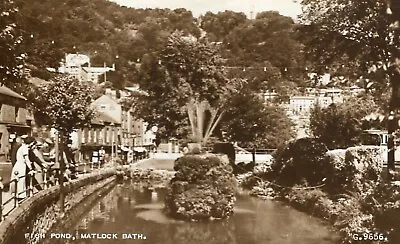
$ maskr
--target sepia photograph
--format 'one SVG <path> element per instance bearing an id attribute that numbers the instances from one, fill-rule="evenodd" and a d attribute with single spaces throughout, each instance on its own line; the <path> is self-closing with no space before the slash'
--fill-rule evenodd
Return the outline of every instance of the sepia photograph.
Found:
<path id="1" fill-rule="evenodd" d="M 61 0 L 0 0 L 0 244 L 117 244 L 122 243 L 161 244 L 400 244 L 400 0 Z"/>

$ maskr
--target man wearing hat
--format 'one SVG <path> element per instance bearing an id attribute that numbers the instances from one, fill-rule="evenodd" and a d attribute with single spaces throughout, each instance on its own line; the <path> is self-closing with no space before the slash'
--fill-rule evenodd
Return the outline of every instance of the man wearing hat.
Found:
<path id="1" fill-rule="evenodd" d="M 50 166 L 45 160 L 41 151 L 39 150 L 43 147 L 43 143 L 39 141 L 35 140 L 29 147 L 29 157 L 31 161 L 33 164 L 34 168 L 37 172 L 35 173 L 33 178 L 32 180 L 34 188 L 39 191 L 43 189 L 44 185 L 44 174 L 43 170 L 49 167 Z"/>
<path id="2" fill-rule="evenodd" d="M 43 144 L 41 148 L 41 151 L 44 159 L 47 163 L 48 166 L 53 167 L 48 171 L 47 176 L 50 182 L 55 183 L 56 171 L 58 168 L 59 170 L 59 165 L 55 165 L 56 153 L 54 142 L 49 138 L 46 138 L 43 142 Z"/>
<path id="3" fill-rule="evenodd" d="M 53 141 L 49 138 L 46 138 L 43 143 L 41 148 L 43 153 L 44 158 L 46 162 L 54 162 L 56 156 L 55 149 Z"/>

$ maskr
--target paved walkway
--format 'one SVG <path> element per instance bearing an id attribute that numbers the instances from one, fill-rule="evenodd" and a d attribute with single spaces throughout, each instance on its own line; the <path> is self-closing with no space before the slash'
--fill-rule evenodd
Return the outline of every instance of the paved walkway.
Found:
<path id="1" fill-rule="evenodd" d="M 142 160 L 134 165 L 135 167 L 143 169 L 158 169 L 169 170 L 173 171 L 174 161 L 176 160 L 172 159 L 163 159 L 149 158 L 151 159 L 146 159 Z"/>

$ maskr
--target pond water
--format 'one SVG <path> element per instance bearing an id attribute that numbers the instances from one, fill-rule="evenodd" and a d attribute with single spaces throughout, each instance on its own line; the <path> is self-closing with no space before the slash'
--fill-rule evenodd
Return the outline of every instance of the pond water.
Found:
<path id="1" fill-rule="evenodd" d="M 299 244 L 328 244 L 339 243 L 337 236 L 330 227 L 318 219 L 314 218 L 276 201 L 266 201 L 243 195 L 238 195 L 234 214 L 229 219 L 204 222 L 186 222 L 174 220 L 164 215 L 162 211 L 164 194 L 164 189 L 153 191 L 125 182 L 124 184 L 116 185 L 112 190 L 89 205 L 83 204 L 84 212 L 77 217 L 73 217 L 63 226 L 52 233 L 70 233 L 73 239 L 49 239 L 48 235 L 43 243 L 79 243 L 83 244 L 96 243 L 131 243 L 162 244 L 260 244 L 268 243 L 275 244 L 294 243 Z M 107 236 L 112 239 L 99 239 Z"/>

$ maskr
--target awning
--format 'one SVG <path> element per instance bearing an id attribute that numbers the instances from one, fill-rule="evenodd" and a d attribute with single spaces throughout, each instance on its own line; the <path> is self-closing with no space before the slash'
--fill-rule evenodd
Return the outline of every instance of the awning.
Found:
<path id="1" fill-rule="evenodd" d="M 134 147 L 134 151 L 139 152 L 145 152 L 148 150 L 146 148 L 142 147 Z"/>
<path id="2" fill-rule="evenodd" d="M 122 151 L 127 152 L 132 152 L 132 150 L 122 145 L 121 144 L 120 148 Z"/>

